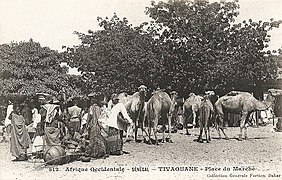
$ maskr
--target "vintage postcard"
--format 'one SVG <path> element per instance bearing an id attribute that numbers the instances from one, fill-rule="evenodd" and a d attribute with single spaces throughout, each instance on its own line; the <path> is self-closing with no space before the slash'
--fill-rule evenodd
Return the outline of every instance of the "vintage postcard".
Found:
<path id="1" fill-rule="evenodd" d="M 0 142 L 0 179 L 4 180 L 87 179 L 116 180 L 147 179 L 166 180 L 170 179 L 247 180 L 269 179 L 274 180 L 282 179 L 282 69 L 281 41 L 282 37 L 282 0 L 155 0 L 87 0 L 0 0 Z"/>

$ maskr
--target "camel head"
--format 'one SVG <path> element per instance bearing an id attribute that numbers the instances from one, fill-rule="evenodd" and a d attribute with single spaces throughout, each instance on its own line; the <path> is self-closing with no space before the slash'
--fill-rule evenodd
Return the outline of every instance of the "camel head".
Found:
<path id="1" fill-rule="evenodd" d="M 196 96 L 195 93 L 191 93 L 190 92 L 189 97 L 194 96 Z"/>
<path id="2" fill-rule="evenodd" d="M 170 94 L 172 98 L 177 98 L 178 97 L 178 93 L 175 91 L 171 91 Z"/>
<path id="3" fill-rule="evenodd" d="M 280 89 L 270 89 L 269 88 L 268 93 L 273 96 L 278 96 L 282 95 L 282 90 Z"/>
<path id="4" fill-rule="evenodd" d="M 205 94 L 209 96 L 214 96 L 215 94 L 215 92 L 213 91 L 205 91 Z"/>
<path id="5" fill-rule="evenodd" d="M 143 99 L 140 101 L 145 101 L 145 97 L 147 92 L 147 87 L 144 85 L 142 85 L 138 87 L 138 90 L 140 95 L 140 99 Z"/>
<path id="6" fill-rule="evenodd" d="M 141 92 L 147 92 L 147 87 L 144 85 L 142 85 L 138 87 L 138 91 Z"/>

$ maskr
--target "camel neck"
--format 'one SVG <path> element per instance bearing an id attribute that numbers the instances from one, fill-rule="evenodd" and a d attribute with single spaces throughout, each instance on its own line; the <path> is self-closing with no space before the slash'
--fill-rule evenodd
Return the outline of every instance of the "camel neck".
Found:
<path id="1" fill-rule="evenodd" d="M 139 97 L 141 102 L 145 102 L 145 92 L 139 92 Z"/>
<path id="2" fill-rule="evenodd" d="M 272 96 L 268 94 L 267 98 L 265 100 L 261 101 L 257 100 L 256 105 L 256 109 L 259 110 L 265 110 L 269 108 L 274 104 L 275 98 Z"/>
<path id="3" fill-rule="evenodd" d="M 176 97 L 174 96 L 173 97 L 172 95 L 171 100 L 173 103 L 176 101 Z"/>

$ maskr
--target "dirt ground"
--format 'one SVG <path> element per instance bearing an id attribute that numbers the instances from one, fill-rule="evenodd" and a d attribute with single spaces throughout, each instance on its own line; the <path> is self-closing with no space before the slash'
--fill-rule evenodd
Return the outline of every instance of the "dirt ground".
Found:
<path id="1" fill-rule="evenodd" d="M 268 125 L 257 128 L 248 127 L 249 140 L 237 141 L 239 131 L 239 127 L 231 128 L 227 128 L 226 132 L 230 140 L 219 139 L 216 131 L 212 127 L 211 131 L 212 143 L 199 143 L 195 141 L 199 132 L 199 128 L 191 129 L 192 136 L 185 135 L 183 130 L 172 134 L 173 143 L 162 143 L 158 146 L 141 143 L 129 142 L 124 145 L 124 150 L 131 153 L 120 156 L 111 156 L 106 159 L 90 160 L 92 161 L 87 163 L 78 161 L 59 166 L 46 166 L 41 162 L 15 162 L 11 161 L 13 158 L 9 151 L 9 143 L 0 143 L 0 161 L 1 165 L 0 176 L 0 180 L 13 179 L 67 179 L 146 179 L 282 179 L 282 132 L 274 132 L 271 121 Z M 140 170 L 138 173 L 134 170 Z"/>

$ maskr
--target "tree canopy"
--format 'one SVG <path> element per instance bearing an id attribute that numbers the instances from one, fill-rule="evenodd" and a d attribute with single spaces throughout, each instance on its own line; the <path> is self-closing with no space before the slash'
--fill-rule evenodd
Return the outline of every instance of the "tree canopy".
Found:
<path id="1" fill-rule="evenodd" d="M 274 28 L 278 28 L 281 21 L 275 21 L 271 18 L 269 22 L 253 22 L 251 19 L 238 24 L 234 23 L 236 18 L 239 14 L 239 4 L 235 2 L 207 3 L 208 2 L 195 3 L 184 0 L 174 0 L 167 3 L 161 2 L 157 4 L 153 2 L 151 7 L 147 8 L 146 13 L 155 20 L 155 26 L 161 27 L 164 31 L 158 31 L 157 35 L 168 53 L 166 59 L 171 62 L 168 63 L 167 74 L 173 74 L 175 81 L 171 81 L 176 88 L 191 91 L 200 91 L 206 89 L 221 89 L 226 90 L 234 88 L 244 90 L 248 89 L 250 85 L 263 81 L 271 80 L 275 78 L 277 74 L 277 62 L 272 59 L 265 56 L 264 48 L 268 48 L 269 37 L 268 32 Z"/>
<path id="2" fill-rule="evenodd" d="M 27 42 L 23 42 L 17 43 L 13 42 L 9 44 L 4 44 L 0 45 L 0 57 L 1 61 L 0 70 L 0 75 L 1 79 L 0 84 L 0 92 L 2 96 L 6 96 L 10 94 L 16 93 L 20 95 L 33 95 L 36 93 L 43 92 L 48 93 L 52 95 L 60 95 L 63 93 L 62 90 L 69 96 L 80 93 L 80 89 L 77 87 L 75 82 L 79 82 L 78 77 L 66 74 L 68 70 L 67 67 L 61 67 L 60 65 L 63 60 L 62 55 L 56 51 L 49 49 L 51 48 L 39 46 L 41 45 L 31 39 Z"/>
<path id="3" fill-rule="evenodd" d="M 83 75 L 87 82 L 87 90 L 101 92 L 108 95 L 114 92 L 119 92 L 123 91 L 128 92 L 133 92 L 142 84 L 151 85 L 155 82 L 162 81 L 162 76 L 157 73 L 161 73 L 162 63 L 154 51 L 155 45 L 153 38 L 141 28 L 145 25 L 133 28 L 126 18 L 121 19 L 114 15 L 111 19 L 105 18 L 107 19 L 98 18 L 99 25 L 104 30 L 94 31 L 89 30 L 87 34 L 76 32 L 81 42 L 79 46 L 72 48 L 68 48 L 65 57 L 68 61 L 69 65 L 73 67 L 78 67 L 78 70 L 84 72 Z"/>
<path id="4" fill-rule="evenodd" d="M 87 94 L 94 91 L 105 95 L 109 95 L 114 92 L 122 92 L 133 93 L 142 84 L 146 85 L 150 91 L 158 87 L 178 91 L 181 96 L 186 96 L 191 92 L 200 93 L 207 89 L 224 92 L 234 89 L 247 91 L 258 90 L 264 82 L 275 80 L 277 76 L 278 62 L 281 57 L 281 50 L 279 50 L 280 56 L 275 55 L 275 52 L 267 51 L 270 39 L 269 31 L 274 28 L 278 28 L 282 21 L 271 19 L 267 22 L 255 22 L 251 19 L 235 24 L 235 20 L 239 13 L 239 2 L 221 2 L 209 3 L 205 1 L 200 1 L 196 3 L 186 0 L 171 0 L 167 2 L 157 2 L 152 1 L 151 6 L 146 8 L 145 12 L 152 20 L 133 27 L 126 18 L 120 18 L 115 14 L 110 18 L 97 18 L 100 28 L 96 31 L 90 30 L 86 33 L 75 32 L 81 42 L 79 45 L 67 48 L 62 54 L 47 47 L 43 47 L 38 43 L 31 40 L 27 42 L 13 43 L 0 45 L 0 57 L 1 61 L 0 72 L 0 93 L 5 95 L 10 93 L 31 94 L 44 91 L 51 94 L 58 95 L 65 93 L 68 97 L 80 94 Z M 72 67 L 77 67 L 82 76 L 68 75 L 66 67 L 61 67 L 61 62 L 66 62 Z"/>
<path id="5" fill-rule="evenodd" d="M 120 19 L 116 14 L 110 19 L 98 18 L 99 25 L 103 30 L 93 31 L 89 30 L 87 34 L 76 32 L 81 42 L 79 46 L 68 48 L 65 54 L 69 64 L 73 67 L 78 67 L 83 73 L 88 85 L 88 89 L 101 92 L 108 93 L 124 91 L 133 93 L 140 84 L 144 84 L 152 88 L 159 86 L 162 88 L 169 87 L 179 92 L 183 95 L 190 91 L 198 92 L 208 89 L 222 90 L 226 91 L 232 89 L 247 90 L 266 81 L 275 79 L 277 75 L 277 62 L 270 53 L 263 50 L 268 47 L 269 37 L 268 32 L 274 28 L 278 28 L 281 23 L 270 18 L 270 22 L 254 22 L 250 19 L 235 25 L 235 20 L 239 13 L 239 4 L 235 2 L 208 3 L 204 1 L 199 3 L 195 3 L 185 0 L 171 0 L 167 2 L 152 2 L 151 6 L 146 8 L 145 12 L 153 21 L 143 23 L 137 27 L 133 27 L 126 18 Z"/>

